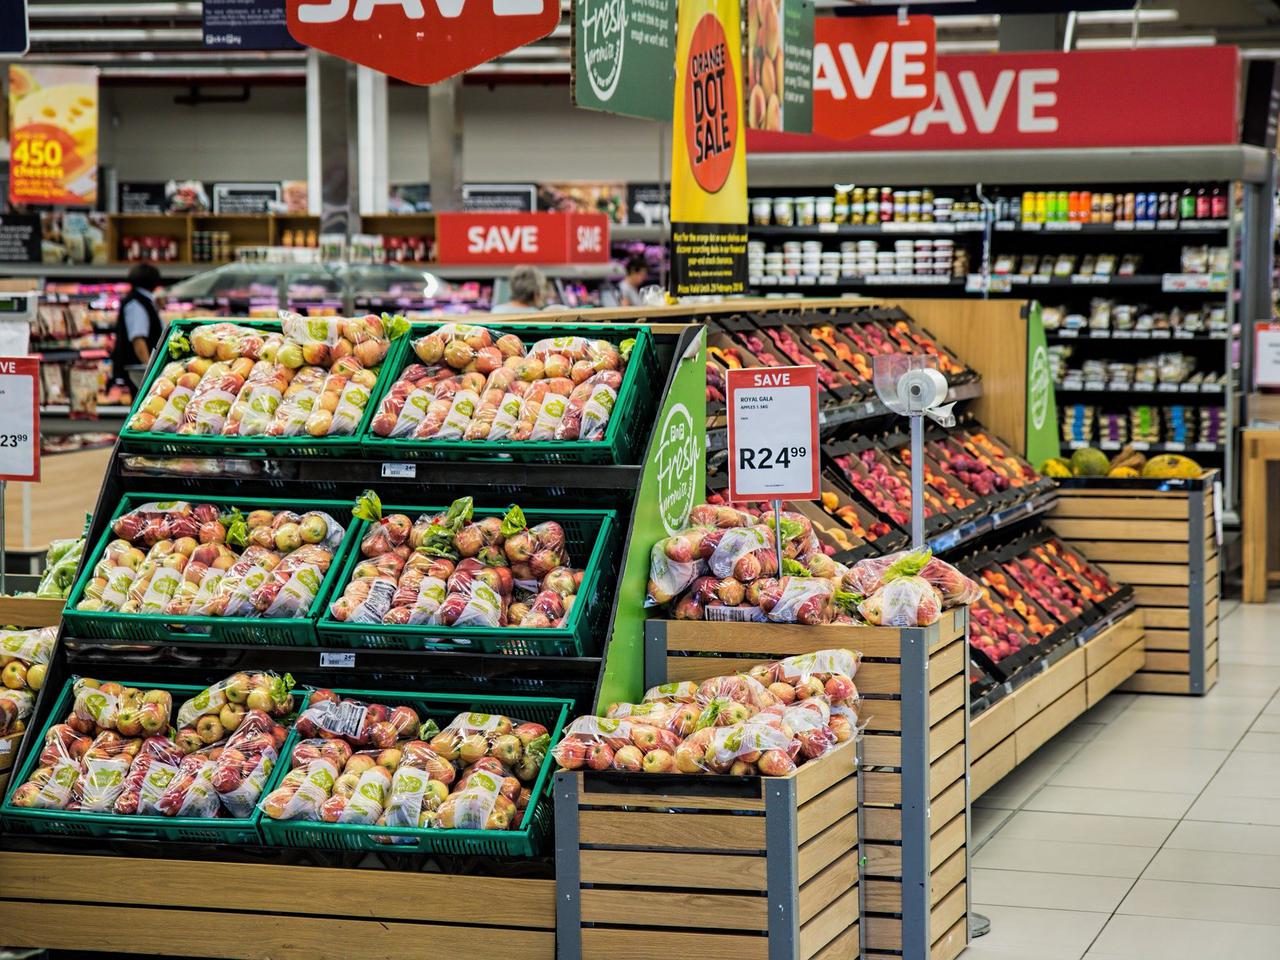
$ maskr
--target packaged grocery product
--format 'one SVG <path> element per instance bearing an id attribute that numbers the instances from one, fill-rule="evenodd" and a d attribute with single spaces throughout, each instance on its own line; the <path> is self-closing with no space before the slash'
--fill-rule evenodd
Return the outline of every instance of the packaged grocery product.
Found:
<path id="1" fill-rule="evenodd" d="M 884 583 L 858 605 L 858 612 L 869 624 L 900 627 L 926 626 L 938 621 L 944 605 L 940 591 L 929 582 L 918 576 L 904 576 Z"/>

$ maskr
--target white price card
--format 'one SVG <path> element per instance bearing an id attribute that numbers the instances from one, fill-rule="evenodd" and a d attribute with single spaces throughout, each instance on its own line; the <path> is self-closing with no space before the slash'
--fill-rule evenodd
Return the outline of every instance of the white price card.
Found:
<path id="1" fill-rule="evenodd" d="M 815 500 L 820 497 L 817 368 L 813 366 L 730 369 L 726 374 L 729 456 L 729 500 Z"/>
<path id="2" fill-rule="evenodd" d="M 36 482 L 40 478 L 38 399 L 39 360 L 33 357 L 0 358 L 0 480 Z"/>
<path id="3" fill-rule="evenodd" d="M 1267 387 L 1280 387 L 1280 323 L 1257 323 L 1254 328 L 1255 332 L 1255 381 L 1258 386 Z"/>

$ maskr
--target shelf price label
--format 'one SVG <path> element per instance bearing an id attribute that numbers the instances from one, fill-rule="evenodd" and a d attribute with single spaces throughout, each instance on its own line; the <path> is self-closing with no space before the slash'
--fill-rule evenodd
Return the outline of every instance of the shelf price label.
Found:
<path id="1" fill-rule="evenodd" d="M 734 500 L 815 500 L 820 497 L 817 369 L 813 366 L 732 369 L 726 373 L 729 457 L 729 499 Z"/>
<path id="2" fill-rule="evenodd" d="M 0 481 L 15 481 L 36 482 L 40 479 L 38 397 L 39 359 L 32 357 L 0 357 Z"/>

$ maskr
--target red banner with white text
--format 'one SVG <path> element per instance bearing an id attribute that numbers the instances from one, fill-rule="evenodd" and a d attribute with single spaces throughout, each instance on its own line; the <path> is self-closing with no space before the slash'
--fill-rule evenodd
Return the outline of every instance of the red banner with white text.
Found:
<path id="1" fill-rule="evenodd" d="M 598 213 L 440 213 L 436 215 L 436 260 L 443 264 L 549 264 L 606 262 L 609 254 L 609 227 L 607 215 Z"/>
<path id="2" fill-rule="evenodd" d="M 1111 51 L 1046 52 L 937 57 L 933 105 L 848 142 L 820 136 L 789 136 L 753 131 L 748 136 L 750 152 L 951 150 L 1170 146 L 1236 143 L 1239 138 L 1239 52 L 1232 46 Z M 837 101 L 828 95 L 819 97 L 815 88 L 814 129 L 823 129 L 820 112 L 837 108 Z M 815 59 L 839 63 L 839 52 L 815 50 Z"/>

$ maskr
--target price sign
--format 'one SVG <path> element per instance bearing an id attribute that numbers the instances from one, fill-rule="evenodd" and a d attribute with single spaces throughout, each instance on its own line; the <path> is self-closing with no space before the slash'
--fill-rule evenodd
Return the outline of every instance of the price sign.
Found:
<path id="1" fill-rule="evenodd" d="M 39 360 L 32 357 L 0 358 L 0 480 L 27 481 L 34 482 L 39 480 L 39 447 L 38 394 Z"/>
<path id="2" fill-rule="evenodd" d="M 729 496 L 731 500 L 815 500 L 820 498 L 817 370 L 814 366 L 737 369 L 726 371 L 729 457 Z"/>

